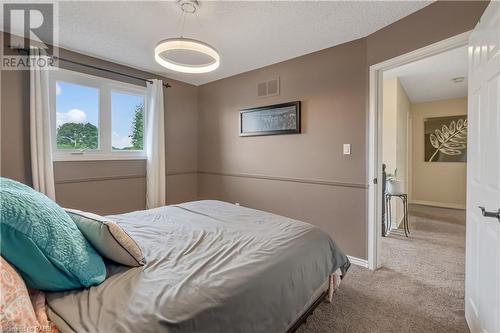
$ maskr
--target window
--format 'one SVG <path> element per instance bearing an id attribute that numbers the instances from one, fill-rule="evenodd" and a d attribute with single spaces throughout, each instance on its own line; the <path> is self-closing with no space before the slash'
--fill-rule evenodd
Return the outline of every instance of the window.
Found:
<path id="1" fill-rule="evenodd" d="M 143 134 L 144 130 L 144 96 L 140 95 L 134 95 L 116 91 L 112 91 L 111 96 L 112 132 L 112 150 L 143 150 L 144 142 Z"/>
<path id="2" fill-rule="evenodd" d="M 99 124 L 99 89 L 91 87 L 60 81 L 56 81 L 56 111 L 56 146 L 58 150 L 77 150 L 86 149 L 95 150 L 99 148 Z"/>
<path id="3" fill-rule="evenodd" d="M 144 144 L 145 114 L 145 88 L 116 81 L 65 70 L 59 69 L 51 73 L 50 83 L 52 112 L 52 122 L 54 130 L 53 140 L 54 160 L 89 160 L 145 158 Z"/>

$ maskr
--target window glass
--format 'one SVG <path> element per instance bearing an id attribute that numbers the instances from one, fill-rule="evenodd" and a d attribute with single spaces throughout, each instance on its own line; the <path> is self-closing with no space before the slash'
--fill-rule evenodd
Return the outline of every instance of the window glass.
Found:
<path id="1" fill-rule="evenodd" d="M 94 150 L 99 148 L 99 91 L 97 88 L 60 81 L 56 81 L 56 139 L 57 149 L 86 150 Z"/>
<path id="2" fill-rule="evenodd" d="M 52 124 L 56 129 L 52 137 L 54 149 L 54 161 L 85 160 L 142 159 L 146 158 L 144 147 L 145 88 L 113 80 L 60 69 L 50 73 L 51 91 L 51 118 Z"/>
<path id="3" fill-rule="evenodd" d="M 112 150 L 143 150 L 144 146 L 144 96 L 137 95 L 116 91 L 112 91 L 111 96 L 112 137 Z"/>

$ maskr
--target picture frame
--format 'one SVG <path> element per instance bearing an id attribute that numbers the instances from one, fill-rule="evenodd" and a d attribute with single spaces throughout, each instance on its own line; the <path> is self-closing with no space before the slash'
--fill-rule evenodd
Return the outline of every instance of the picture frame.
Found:
<path id="1" fill-rule="evenodd" d="M 467 163 L 467 130 L 468 124 L 467 119 L 467 115 L 457 115 L 455 116 L 434 117 L 424 119 L 424 146 L 425 162 L 458 162 Z"/>
<path id="2" fill-rule="evenodd" d="M 301 128 L 301 102 L 298 101 L 291 102 L 245 109 L 239 111 L 239 136 L 243 137 L 256 136 L 278 135 L 285 134 L 300 134 Z"/>

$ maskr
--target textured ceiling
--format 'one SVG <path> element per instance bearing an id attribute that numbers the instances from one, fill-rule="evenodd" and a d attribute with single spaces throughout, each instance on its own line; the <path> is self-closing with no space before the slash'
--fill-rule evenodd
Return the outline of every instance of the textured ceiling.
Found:
<path id="1" fill-rule="evenodd" d="M 372 2 L 344 1 L 304 2 L 300 1 L 248 2 L 241 1 L 229 2 L 202 1 L 197 16 L 188 16 L 185 22 L 184 37 L 195 38 L 210 44 L 221 53 L 221 66 L 216 71 L 206 74 L 184 74 L 172 72 L 155 63 L 153 53 L 156 43 L 162 39 L 179 36 L 181 32 L 180 15 L 181 11 L 176 3 L 167 1 L 133 2 L 129 1 L 111 2 L 68 1 L 59 3 L 59 45 L 72 50 L 163 75 L 182 81 L 198 85 L 289 59 L 363 37 L 422 8 L 430 3 L 420 1 Z"/>
<path id="2" fill-rule="evenodd" d="M 388 79 L 398 77 L 411 102 L 416 103 L 456 98 L 467 97 L 467 91 L 468 53 L 467 46 L 464 46 L 393 69 L 384 73 L 384 79 Z M 465 77 L 464 81 L 460 83 L 455 83 L 451 80 L 458 77 Z"/>

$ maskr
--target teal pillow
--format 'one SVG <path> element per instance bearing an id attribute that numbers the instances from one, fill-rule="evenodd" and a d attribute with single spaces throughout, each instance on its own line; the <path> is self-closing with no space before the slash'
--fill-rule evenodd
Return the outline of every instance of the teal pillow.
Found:
<path id="1" fill-rule="evenodd" d="M 21 183 L 5 178 L 0 178 L 1 224 L 0 253 L 3 257 L 18 269 L 28 287 L 44 290 L 56 291 L 87 287 L 102 283 L 106 276 L 106 270 L 103 260 L 81 233 L 73 221 L 63 209 L 46 196 Z"/>

